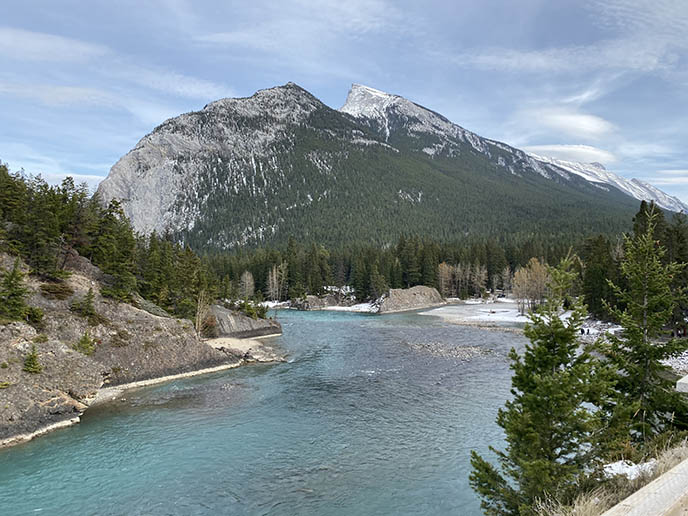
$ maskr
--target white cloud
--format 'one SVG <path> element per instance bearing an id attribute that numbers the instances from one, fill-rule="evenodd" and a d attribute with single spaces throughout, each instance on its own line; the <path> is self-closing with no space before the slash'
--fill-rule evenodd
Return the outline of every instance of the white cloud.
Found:
<path id="1" fill-rule="evenodd" d="M 32 100 L 36 100 L 46 105 L 52 106 L 67 105 L 75 104 L 80 105 L 86 104 L 93 105 L 113 105 L 117 103 L 115 98 L 109 93 L 98 89 L 80 87 L 39 84 L 25 84 L 2 82 L 0 80 L 0 94 L 4 94 L 17 97 L 27 98 Z"/>
<path id="2" fill-rule="evenodd" d="M 223 52 L 232 58 L 257 62 L 261 68 L 280 69 L 289 68 L 292 75 L 295 70 L 322 78 L 324 76 L 342 77 L 349 81 L 362 75 L 355 68 L 372 66 L 365 55 L 357 54 L 355 59 L 350 59 L 351 45 L 356 46 L 367 38 L 384 35 L 386 45 L 392 45 L 394 40 L 406 37 L 411 29 L 409 24 L 404 22 L 404 14 L 394 3 L 381 0 L 352 0 L 345 2 L 338 0 L 323 0 L 316 5 L 306 0 L 289 0 L 278 3 L 255 2 L 250 22 L 233 24 L 229 30 L 192 34 L 193 41 L 211 48 L 213 52 Z M 415 38 L 422 33 L 422 29 L 417 24 L 413 28 Z"/>
<path id="3" fill-rule="evenodd" d="M 224 97 L 234 95 L 233 91 L 224 85 L 171 71 L 155 67 L 145 67 L 125 62 L 121 62 L 103 72 L 107 75 L 130 82 L 149 89 L 176 96 L 195 99 L 203 99 L 207 101 L 215 100 Z"/>
<path id="4" fill-rule="evenodd" d="M 677 151 L 672 146 L 662 143 L 638 141 L 626 141 L 617 146 L 617 152 L 622 156 L 633 159 L 644 159 L 666 157 L 674 155 Z"/>
<path id="5" fill-rule="evenodd" d="M 607 38 L 589 44 L 554 47 L 542 49 L 476 48 L 447 57 L 457 65 L 496 71 L 527 72 L 554 72 L 574 74 L 595 71 L 613 72 L 618 71 L 633 72 L 678 71 L 680 64 L 677 52 L 688 48 L 688 4 L 683 0 L 589 0 L 587 4 L 592 21 L 606 29 Z"/>
<path id="6" fill-rule="evenodd" d="M 67 177 L 73 177 L 74 183 L 78 185 L 84 182 L 87 183 L 88 187 L 91 192 L 95 192 L 98 186 L 105 178 L 105 176 L 68 173 L 46 173 L 41 175 L 48 184 L 58 185 Z"/>
<path id="7" fill-rule="evenodd" d="M 469 52 L 461 53 L 449 58 L 455 64 L 493 71 L 528 72 L 554 72 L 576 74 L 597 70 L 651 71 L 670 67 L 674 62 L 674 56 L 668 52 L 664 45 L 659 45 L 652 42 L 642 42 L 631 39 L 605 40 L 589 45 L 531 50 L 518 50 L 501 48 L 475 49 Z"/>
<path id="8" fill-rule="evenodd" d="M 0 54 L 13 59 L 35 61 L 74 62 L 81 62 L 104 56 L 110 50 L 104 46 L 85 42 L 61 36 L 6 27 L 0 27 Z"/>
<path id="9" fill-rule="evenodd" d="M 682 177 L 655 177 L 643 179 L 646 181 L 656 185 L 688 185 L 688 176 Z"/>
<path id="10" fill-rule="evenodd" d="M 676 176 L 684 176 L 688 177 L 688 169 L 667 169 L 663 170 L 658 170 L 656 173 L 663 175 Z"/>
<path id="11" fill-rule="evenodd" d="M 562 108 L 541 108 L 524 112 L 520 117 L 526 119 L 531 124 L 554 130 L 562 134 L 568 135 L 580 138 L 586 138 L 595 139 L 610 133 L 615 129 L 614 125 L 608 121 L 598 116 L 580 112 L 572 109 Z"/>
<path id="12" fill-rule="evenodd" d="M 542 156 L 565 160 L 585 163 L 598 162 L 606 165 L 617 161 L 616 156 L 611 152 L 591 146 L 585 145 L 577 145 L 556 144 L 552 145 L 541 145 L 525 146 L 521 148 L 528 152 Z"/>
<path id="13" fill-rule="evenodd" d="M 95 189 L 100 182 L 105 179 L 105 175 L 76 173 L 71 171 L 70 167 L 78 167 L 82 169 L 97 171 L 102 170 L 104 174 L 108 171 L 111 165 L 99 163 L 84 163 L 73 160 L 68 157 L 59 158 L 54 155 L 47 155 L 28 145 L 23 143 L 1 142 L 0 147 L 3 151 L 2 160 L 8 163 L 10 170 L 15 171 L 22 169 L 28 174 L 39 175 L 50 184 L 59 184 L 65 178 L 69 176 L 73 177 L 76 184 L 86 182 L 91 190 Z M 68 166 L 62 164 L 65 160 L 70 162 Z"/>

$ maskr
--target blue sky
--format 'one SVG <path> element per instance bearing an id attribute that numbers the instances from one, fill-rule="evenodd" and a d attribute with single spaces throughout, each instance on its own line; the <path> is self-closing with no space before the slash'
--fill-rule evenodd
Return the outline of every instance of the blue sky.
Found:
<path id="1" fill-rule="evenodd" d="M 401 95 L 437 111 L 471 131 L 544 155 L 580 161 L 597 161 L 621 175 L 646 180 L 688 202 L 688 3 L 684 0 L 522 0 L 442 1 L 328 0 L 317 2 L 298 0 L 236 2 L 191 0 L 105 1 L 34 0 L 30 2 L 2 2 L 0 9 L 0 160 L 55 181 L 68 174 L 95 184 L 124 153 L 163 120 L 225 96 L 248 96 L 260 89 L 294 81 L 334 108 L 342 106 L 352 81 Z"/>

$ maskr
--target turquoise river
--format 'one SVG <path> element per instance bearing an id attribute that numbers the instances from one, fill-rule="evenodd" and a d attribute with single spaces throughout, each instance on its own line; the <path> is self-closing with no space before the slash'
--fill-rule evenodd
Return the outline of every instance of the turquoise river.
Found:
<path id="1" fill-rule="evenodd" d="M 413 313 L 382 316 L 341 313 L 280 311 L 284 335 L 270 342 L 288 352 L 288 363 L 249 366 L 126 392 L 123 399 L 90 409 L 79 424 L 0 452 L 0 515 L 321 515 L 479 515 L 479 501 L 468 485 L 470 449 L 485 453 L 489 444 L 502 447 L 501 429 L 494 423 L 498 409 L 509 396 L 510 374 L 507 352 L 512 346 L 522 350 L 526 340 L 519 334 L 451 325 L 438 318 Z M 491 352 L 466 360 L 451 358 L 453 347 L 475 346 Z"/>

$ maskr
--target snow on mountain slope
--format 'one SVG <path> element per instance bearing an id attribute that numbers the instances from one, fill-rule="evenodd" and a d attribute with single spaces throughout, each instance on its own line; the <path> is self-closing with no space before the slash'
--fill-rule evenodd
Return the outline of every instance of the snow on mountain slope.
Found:
<path id="1" fill-rule="evenodd" d="M 370 87 L 358 84 L 353 84 L 345 102 L 340 111 L 358 118 L 365 117 L 378 121 L 385 133 L 387 139 L 390 135 L 390 116 L 394 114 L 402 116 L 407 122 L 406 126 L 409 131 L 417 133 L 429 133 L 469 142 L 475 149 L 481 152 L 485 150 L 482 139 L 476 135 L 453 123 L 441 115 L 410 101 L 403 97 L 386 93 Z M 427 153 L 432 155 L 432 151 Z"/>
<path id="2" fill-rule="evenodd" d="M 394 117 L 403 118 L 405 122 L 404 126 L 411 133 L 428 133 L 440 137 L 441 143 L 421 149 L 427 154 L 433 156 L 443 151 L 455 156 L 460 153 L 453 147 L 457 141 L 469 143 L 476 151 L 490 157 L 495 146 L 509 155 L 511 163 L 506 162 L 503 157 L 497 159 L 499 164 L 509 169 L 512 173 L 517 174 L 524 170 L 529 170 L 549 179 L 560 178 L 570 181 L 570 174 L 574 174 L 601 188 L 610 185 L 638 200 L 653 201 L 662 208 L 677 212 L 684 211 L 688 212 L 688 205 L 647 183 L 634 179 L 630 180 L 606 170 L 603 165 L 596 163 L 585 164 L 554 159 L 527 153 L 502 143 L 484 138 L 461 127 L 438 114 L 400 96 L 390 94 L 361 84 L 353 84 L 346 101 L 340 111 L 358 118 L 368 118 L 378 123 L 388 141 Z"/>
<path id="3" fill-rule="evenodd" d="M 688 212 L 688 206 L 677 198 L 669 195 L 648 183 L 635 179 L 627 179 L 607 170 L 600 163 L 578 163 L 539 156 L 531 153 L 531 156 L 540 161 L 563 169 L 579 176 L 593 183 L 611 185 L 633 197 L 638 200 L 653 201 L 661 208 L 676 212 Z"/>

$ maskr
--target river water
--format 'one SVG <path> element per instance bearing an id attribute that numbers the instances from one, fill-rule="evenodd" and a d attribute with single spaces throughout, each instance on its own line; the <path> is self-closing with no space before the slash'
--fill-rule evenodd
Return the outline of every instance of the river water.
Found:
<path id="1" fill-rule="evenodd" d="M 498 409 L 509 396 L 510 374 L 506 354 L 512 345 L 522 350 L 526 339 L 518 334 L 456 326 L 434 317 L 409 314 L 378 316 L 345 313 L 280 311 L 284 334 L 273 342 L 289 354 L 289 363 L 250 366 L 125 392 L 125 399 L 90 409 L 82 419 L 82 423 L 0 452 L 0 515 L 181 515 L 212 514 L 263 515 L 480 515 L 479 501 L 468 485 L 470 449 L 485 453 L 489 444 L 501 447 L 503 434 L 494 422 Z M 490 352 L 465 360 L 451 357 L 451 348 L 473 346 Z"/>

